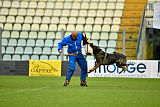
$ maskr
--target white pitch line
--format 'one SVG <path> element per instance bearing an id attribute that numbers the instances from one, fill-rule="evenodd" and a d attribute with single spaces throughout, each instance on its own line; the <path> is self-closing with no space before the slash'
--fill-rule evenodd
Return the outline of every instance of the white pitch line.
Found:
<path id="1" fill-rule="evenodd" d="M 44 87 L 43 87 L 31 89 L 22 90 L 18 90 L 13 92 L 11 92 L 0 94 L 0 96 L 3 95 L 5 95 L 15 93 L 27 91 L 35 91 L 43 89 L 48 88 L 48 86 Z"/>

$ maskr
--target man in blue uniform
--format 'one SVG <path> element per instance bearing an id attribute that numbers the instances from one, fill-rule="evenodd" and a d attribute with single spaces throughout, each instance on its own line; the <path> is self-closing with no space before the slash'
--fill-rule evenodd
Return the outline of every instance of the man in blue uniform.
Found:
<path id="1" fill-rule="evenodd" d="M 87 70 L 87 63 L 82 53 L 81 46 L 82 48 L 81 43 L 81 41 L 84 40 L 83 42 L 86 42 L 86 37 L 84 37 L 82 33 L 75 31 L 73 31 L 72 34 L 66 37 L 59 43 L 58 44 L 58 50 L 60 54 L 62 51 L 63 46 L 64 46 L 68 45 L 68 49 L 69 61 L 69 65 L 68 72 L 66 77 L 66 81 L 65 81 L 63 86 L 67 86 L 68 85 L 70 81 L 74 71 L 75 71 L 75 68 L 76 60 L 81 69 L 80 81 L 80 85 L 83 86 L 89 86 L 85 83 L 88 83 L 86 82 Z"/>

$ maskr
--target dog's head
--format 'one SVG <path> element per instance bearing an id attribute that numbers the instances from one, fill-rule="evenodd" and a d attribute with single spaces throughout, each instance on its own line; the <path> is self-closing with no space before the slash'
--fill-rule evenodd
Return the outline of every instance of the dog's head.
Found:
<path id="1" fill-rule="evenodd" d="M 90 45 L 93 50 L 93 54 L 95 55 L 99 53 L 99 52 L 103 50 L 98 46 L 96 46 L 92 43 L 90 43 Z"/>

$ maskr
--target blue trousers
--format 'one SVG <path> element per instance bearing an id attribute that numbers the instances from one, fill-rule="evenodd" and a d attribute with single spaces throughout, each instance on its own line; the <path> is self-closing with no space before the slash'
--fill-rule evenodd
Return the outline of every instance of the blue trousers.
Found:
<path id="1" fill-rule="evenodd" d="M 70 80 L 75 70 L 76 60 L 79 66 L 80 66 L 81 70 L 80 80 L 85 81 L 86 80 L 87 72 L 87 63 L 82 53 L 76 56 L 70 55 L 69 56 L 69 65 L 68 72 L 66 78 L 66 80 Z"/>

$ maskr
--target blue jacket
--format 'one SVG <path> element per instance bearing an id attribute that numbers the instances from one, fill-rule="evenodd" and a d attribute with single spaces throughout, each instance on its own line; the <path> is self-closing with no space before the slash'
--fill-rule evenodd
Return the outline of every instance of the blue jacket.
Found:
<path id="1" fill-rule="evenodd" d="M 58 44 L 58 51 L 61 50 L 62 50 L 63 46 L 64 46 L 68 45 L 68 49 L 67 52 L 70 53 L 76 54 L 81 52 L 81 46 L 82 48 L 81 44 L 81 40 L 83 39 L 82 35 L 83 36 L 79 31 L 78 33 L 77 40 L 75 41 L 72 40 L 71 35 L 70 35 L 66 37 L 59 43 Z"/>

